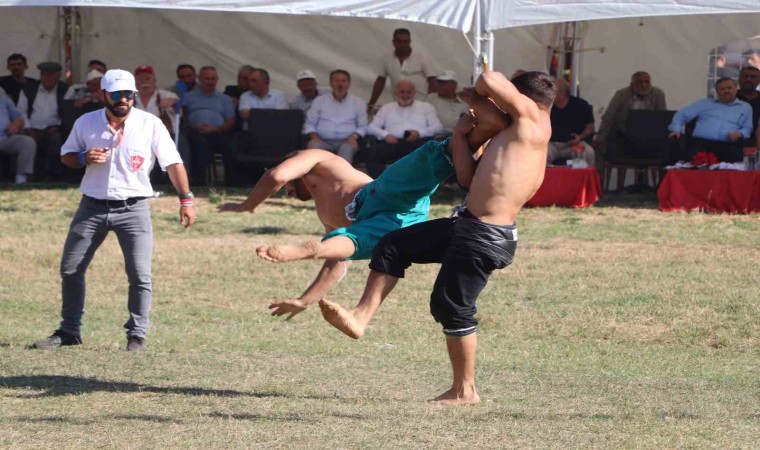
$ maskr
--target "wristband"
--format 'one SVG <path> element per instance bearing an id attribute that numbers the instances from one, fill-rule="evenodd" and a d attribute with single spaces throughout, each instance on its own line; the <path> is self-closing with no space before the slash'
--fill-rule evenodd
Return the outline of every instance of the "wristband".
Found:
<path id="1" fill-rule="evenodd" d="M 84 152 L 79 152 L 77 156 L 77 162 L 82 166 L 86 166 L 87 164 L 86 157 L 86 153 L 87 155 L 88 151 L 82 151 Z"/>
<path id="2" fill-rule="evenodd" d="M 180 206 L 183 207 L 192 207 L 193 205 L 193 200 L 191 199 L 181 199 L 180 202 Z"/>

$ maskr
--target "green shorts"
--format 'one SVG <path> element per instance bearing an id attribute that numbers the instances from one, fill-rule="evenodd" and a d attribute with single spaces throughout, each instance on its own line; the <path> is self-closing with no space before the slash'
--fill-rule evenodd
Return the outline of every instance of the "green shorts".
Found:
<path id="1" fill-rule="evenodd" d="M 362 188 L 357 194 L 353 202 L 346 207 L 347 215 L 354 223 L 348 227 L 344 227 L 334 230 L 323 237 L 322 241 L 337 236 L 346 236 L 354 242 L 355 251 L 350 260 L 370 259 L 374 248 L 381 238 L 389 232 L 427 220 L 430 206 L 430 197 L 437 189 L 439 184 L 455 173 L 453 163 L 446 149 L 449 139 L 441 141 L 429 141 L 408 155 L 391 165 L 375 180 Z"/>

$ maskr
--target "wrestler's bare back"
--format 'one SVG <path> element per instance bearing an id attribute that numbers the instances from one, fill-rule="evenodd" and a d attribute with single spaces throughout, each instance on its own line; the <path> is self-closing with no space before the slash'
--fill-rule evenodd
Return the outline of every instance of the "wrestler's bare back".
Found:
<path id="1" fill-rule="evenodd" d="M 318 218 L 326 228 L 330 230 L 350 225 L 350 221 L 345 217 L 345 206 L 352 202 L 357 192 L 364 186 L 372 181 L 370 176 L 353 168 L 345 159 L 333 154 L 325 157 L 308 172 L 302 178 L 304 184 L 311 194 L 315 202 L 315 207 Z"/>
<path id="2" fill-rule="evenodd" d="M 484 222 L 496 225 L 512 225 L 521 208 L 535 193 L 542 184 L 545 171 L 547 149 L 551 131 L 550 117 L 546 110 L 538 110 L 533 118 L 522 118 L 500 132 L 491 139 L 481 157 L 470 187 L 470 192 L 466 206 L 474 215 Z"/>

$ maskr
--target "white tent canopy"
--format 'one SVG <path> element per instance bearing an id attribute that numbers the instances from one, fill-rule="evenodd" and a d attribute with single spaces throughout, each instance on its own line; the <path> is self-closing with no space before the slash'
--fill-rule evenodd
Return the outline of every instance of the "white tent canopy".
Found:
<path id="1" fill-rule="evenodd" d="M 429 51 L 439 69 L 454 69 L 463 83 L 467 82 L 472 69 L 472 50 L 461 34 L 475 27 L 483 33 L 493 32 L 496 54 L 493 68 L 509 74 L 517 68 L 540 69 L 546 66 L 547 47 L 558 42 L 555 27 L 547 24 L 569 21 L 584 21 L 581 48 L 590 49 L 604 47 L 605 51 L 581 51 L 579 71 L 582 96 L 593 104 L 598 115 L 616 89 L 627 84 L 630 74 L 639 69 L 651 72 L 654 84 L 666 91 L 670 108 L 676 108 L 704 96 L 709 49 L 758 34 L 760 0 L 671 0 L 666 2 L 582 0 L 342 0 L 300 1 L 246 0 L 1 0 L 0 14 L 0 59 L 17 50 L 29 57 L 31 64 L 47 59 L 59 59 L 60 27 L 55 6 L 79 6 L 82 25 L 80 51 L 82 61 L 94 57 L 124 68 L 150 63 L 156 67 L 161 84 L 171 84 L 174 68 L 180 62 L 219 67 L 224 82 L 233 82 L 236 68 L 245 63 L 270 69 L 275 88 L 295 93 L 294 73 L 305 67 L 316 71 L 322 86 L 331 68 L 347 68 L 353 76 L 352 92 L 368 98 L 380 54 L 390 50 L 391 31 L 399 25 L 412 29 L 413 47 Z M 245 12 L 278 13 L 272 14 L 249 14 Z M 439 25 L 435 27 L 410 22 Z"/>

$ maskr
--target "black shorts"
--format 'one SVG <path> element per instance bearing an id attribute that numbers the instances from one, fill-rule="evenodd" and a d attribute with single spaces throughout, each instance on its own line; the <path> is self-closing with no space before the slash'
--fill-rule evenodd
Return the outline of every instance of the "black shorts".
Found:
<path id="1" fill-rule="evenodd" d="M 515 226 L 497 226 L 485 223 L 466 211 L 458 217 L 432 220 L 388 233 L 375 248 L 369 268 L 403 279 L 405 270 L 413 263 L 442 263 L 441 268 L 435 282 L 430 301 L 430 310 L 435 319 L 443 325 L 444 333 L 449 335 L 464 336 L 476 331 L 477 322 L 475 318 L 477 297 L 485 286 L 491 273 L 497 269 L 501 269 L 511 264 L 517 246 L 517 232 Z"/>

